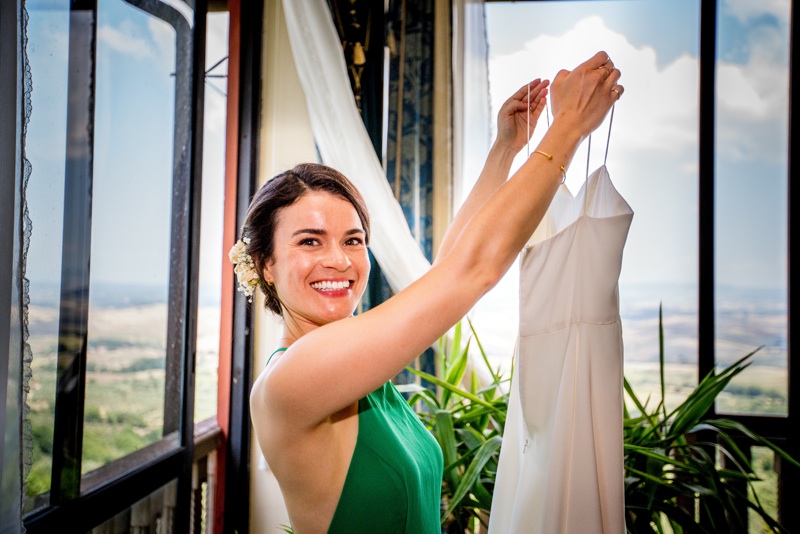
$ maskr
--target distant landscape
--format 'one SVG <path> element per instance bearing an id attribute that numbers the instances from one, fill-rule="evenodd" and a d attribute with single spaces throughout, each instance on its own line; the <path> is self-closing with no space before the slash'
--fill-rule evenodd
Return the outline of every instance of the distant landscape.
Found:
<path id="1" fill-rule="evenodd" d="M 82 469 L 85 474 L 161 439 L 163 434 L 165 391 L 165 360 L 167 308 L 162 293 L 144 290 L 122 295 L 127 304 L 121 305 L 99 292 L 90 304 Z M 29 343 L 33 352 L 32 373 L 28 398 L 33 446 L 33 464 L 27 480 L 28 509 L 34 506 L 35 496 L 49 491 L 51 470 L 58 331 L 58 311 L 52 298 L 57 292 L 50 292 L 44 296 L 33 294 L 29 312 Z M 205 302 L 199 309 L 198 322 L 195 404 L 195 421 L 200 421 L 216 414 L 219 335 L 219 307 Z"/>
<path id="2" fill-rule="evenodd" d="M 748 290 L 720 288 L 716 318 L 716 354 L 718 367 L 723 368 L 756 349 L 752 366 L 736 379 L 718 399 L 717 411 L 721 412 L 781 415 L 787 413 L 787 326 L 786 293 L 773 290 Z M 697 291 L 688 286 L 670 286 L 620 287 L 620 309 L 624 346 L 624 373 L 640 397 L 655 396 L 660 388 L 658 376 L 659 340 L 659 306 L 663 304 L 663 321 L 667 404 L 672 406 L 684 399 L 697 383 Z M 485 298 L 474 311 L 471 317 L 481 341 L 493 364 L 506 371 L 510 370 L 518 324 L 517 296 L 504 287 L 500 292 Z"/>

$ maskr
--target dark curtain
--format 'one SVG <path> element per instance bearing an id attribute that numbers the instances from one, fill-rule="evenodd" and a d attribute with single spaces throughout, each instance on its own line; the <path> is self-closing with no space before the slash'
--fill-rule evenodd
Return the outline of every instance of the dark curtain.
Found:
<path id="1" fill-rule="evenodd" d="M 390 54 L 389 68 L 388 113 L 386 156 L 387 177 L 402 208 L 412 233 L 430 261 L 433 257 L 433 110 L 434 0 L 390 0 L 386 27 L 387 41 Z M 435 375 L 434 352 L 429 348 L 420 358 L 418 368 Z M 415 375 L 405 371 L 396 378 L 399 383 L 415 382 Z"/>

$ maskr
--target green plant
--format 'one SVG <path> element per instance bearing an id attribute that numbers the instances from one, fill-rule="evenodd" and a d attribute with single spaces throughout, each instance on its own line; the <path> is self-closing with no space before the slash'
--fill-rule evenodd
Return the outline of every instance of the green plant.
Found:
<path id="1" fill-rule="evenodd" d="M 639 413 L 632 415 L 625 405 L 624 420 L 625 487 L 627 531 L 634 533 L 664 532 L 663 524 L 668 524 L 673 532 L 700 532 L 745 531 L 748 510 L 754 510 L 774 532 L 786 531 L 763 507 L 752 485 L 759 480 L 755 474 L 748 455 L 741 449 L 741 440 L 766 447 L 784 460 L 798 467 L 799 463 L 774 444 L 732 419 L 708 417 L 709 412 L 717 397 L 734 377 L 742 372 L 752 363 L 753 351 L 718 373 L 711 373 L 702 379 L 686 400 L 670 411 L 665 405 L 664 342 L 661 309 L 659 309 L 659 326 L 660 400 L 654 409 L 647 409 L 648 402 L 641 402 L 628 382 L 624 381 L 624 389 Z M 717 459 L 724 459 L 720 466 Z"/>
<path id="2" fill-rule="evenodd" d="M 452 339 L 444 337 L 439 340 L 437 377 L 415 369 L 407 369 L 437 387 L 429 388 L 414 384 L 398 386 L 401 391 L 410 392 L 409 404 L 416 407 L 420 418 L 431 431 L 442 449 L 444 460 L 442 495 L 442 520 L 444 532 L 463 532 L 474 529 L 478 521 L 485 525 L 490 509 L 502 435 L 506 418 L 508 399 L 506 380 L 493 369 L 470 322 L 471 337 L 464 343 L 461 322 L 454 327 Z M 485 387 L 480 387 L 478 370 L 470 367 L 469 348 L 473 340 L 478 346 L 490 383 Z M 466 380 L 468 387 L 461 386 Z"/>
<path id="3" fill-rule="evenodd" d="M 659 358 L 661 398 L 655 408 L 648 409 L 649 400 L 642 402 L 625 379 L 624 389 L 635 408 L 635 412 L 624 406 L 623 423 L 624 439 L 626 524 L 629 533 L 693 533 L 744 531 L 749 510 L 754 510 L 775 533 L 785 531 L 760 503 L 752 484 L 758 480 L 748 456 L 741 448 L 742 441 L 766 447 L 787 462 L 800 468 L 800 464 L 777 446 L 734 420 L 708 417 L 709 411 L 718 396 L 733 378 L 749 366 L 755 351 L 719 372 L 704 377 L 683 403 L 668 412 L 665 404 L 664 347 L 662 316 L 659 309 Z M 443 509 L 442 522 L 444 532 L 475 532 L 478 522 L 486 525 L 489 514 L 507 410 L 510 381 L 493 369 L 470 322 L 471 337 L 464 344 L 461 322 L 455 327 L 452 339 L 439 339 L 439 365 L 435 376 L 410 368 L 411 372 L 428 381 L 433 387 L 411 384 L 400 386 L 401 391 L 412 392 L 409 402 L 440 444 L 444 458 L 442 495 Z M 469 366 L 469 345 L 474 341 L 477 345 L 491 383 L 480 388 L 477 370 Z M 726 459 L 718 466 L 718 458 Z"/>

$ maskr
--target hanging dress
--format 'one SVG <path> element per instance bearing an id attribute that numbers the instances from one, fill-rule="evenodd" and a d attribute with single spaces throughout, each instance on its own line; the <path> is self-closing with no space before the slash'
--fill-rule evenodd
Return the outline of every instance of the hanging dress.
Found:
<path id="1" fill-rule="evenodd" d="M 589 176 L 576 197 L 562 184 L 546 215 L 520 256 L 520 324 L 508 410 L 489 523 L 489 534 L 541 533 L 620 534 L 625 533 L 623 472 L 622 385 L 623 348 L 618 298 L 618 285 L 623 249 L 634 212 L 613 186 L 605 164 Z"/>

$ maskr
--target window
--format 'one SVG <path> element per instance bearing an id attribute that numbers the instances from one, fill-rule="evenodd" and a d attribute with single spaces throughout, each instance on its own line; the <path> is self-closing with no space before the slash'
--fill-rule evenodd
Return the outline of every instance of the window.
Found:
<path id="1" fill-rule="evenodd" d="M 217 412 L 218 367 L 220 343 L 221 283 L 223 264 L 228 260 L 223 255 L 223 219 L 224 197 L 226 121 L 227 111 L 228 18 L 228 12 L 209 13 L 207 34 L 205 107 L 204 111 L 203 186 L 201 211 L 197 345 L 195 401 L 195 422 L 214 416 Z"/>
<path id="2" fill-rule="evenodd" d="M 32 354 L 30 389 L 28 400 L 32 439 L 32 466 L 26 482 L 26 510 L 46 505 L 51 479 L 56 383 L 61 257 L 64 213 L 64 167 L 66 144 L 66 117 L 69 11 L 66 7 L 45 9 L 35 2 L 29 2 L 28 40 L 27 53 L 32 72 L 32 108 L 26 141 L 26 153 L 33 169 L 27 190 L 27 200 L 32 229 L 26 269 L 29 282 L 29 342 Z M 49 77 L 39 76 L 39 72 L 49 72 Z"/>
<path id="3" fill-rule="evenodd" d="M 486 9 L 490 55 L 489 65 L 493 115 L 505 99 L 530 76 L 553 77 L 558 69 L 577 64 L 598 49 L 607 49 L 624 72 L 621 82 L 629 91 L 616 111 L 611 131 L 608 165 L 614 183 L 636 212 L 626 246 L 620 285 L 620 302 L 626 353 L 626 376 L 637 391 L 656 391 L 658 353 L 657 309 L 663 305 L 669 386 L 668 403 L 680 402 L 697 382 L 698 342 L 698 138 L 699 0 L 676 2 L 489 2 Z M 716 353 L 718 365 L 726 365 L 759 348 L 754 365 L 720 396 L 718 409 L 725 412 L 787 414 L 788 275 L 787 270 L 788 104 L 789 3 L 722 2 L 718 11 L 717 106 L 717 168 L 715 194 L 715 281 Z M 518 278 L 515 269 L 475 308 L 475 320 L 489 350 L 502 362 L 509 363 L 515 334 Z M 584 142 L 569 171 L 567 185 L 576 193 L 586 173 L 587 146 Z M 590 171 L 602 162 L 609 120 L 593 134 Z M 546 126 L 542 118 L 534 136 L 533 146 Z M 526 157 L 524 150 L 514 168 Z"/>
<path id="4" fill-rule="evenodd" d="M 790 107 L 792 2 L 682 0 L 678 1 L 562 1 L 556 2 L 489 2 L 486 7 L 490 58 L 490 81 L 494 109 L 529 76 L 553 77 L 558 69 L 575 65 L 599 49 L 607 50 L 624 73 L 620 82 L 628 90 L 615 111 L 607 164 L 613 181 L 635 212 L 626 247 L 619 287 L 625 349 L 625 375 L 639 393 L 656 392 L 658 344 L 658 307 L 663 304 L 668 407 L 675 407 L 704 375 L 756 350 L 753 364 L 718 397 L 713 411 L 743 423 L 798 456 L 798 365 L 790 366 L 791 277 L 788 268 L 796 249 L 788 224 L 794 195 L 790 190 L 792 125 Z M 473 319 L 495 361 L 510 363 L 517 320 L 514 269 L 509 276 L 478 305 Z M 762 503 L 778 515 L 789 531 L 797 525 L 797 482 L 788 465 L 748 441 L 738 444 L 749 452 L 761 481 L 756 488 Z M 608 122 L 593 135 L 590 163 L 584 142 L 568 172 L 567 185 L 575 193 L 587 172 L 602 163 Z M 760 522 L 752 521 L 750 532 L 760 531 Z"/>
<path id="5" fill-rule="evenodd" d="M 777 2 L 767 5 L 757 2 L 723 2 L 718 14 L 716 127 L 715 236 L 715 352 L 718 365 L 728 365 L 748 352 L 758 349 L 752 367 L 738 378 L 718 400 L 717 409 L 722 412 L 786 415 L 788 404 L 787 386 L 788 290 L 788 201 L 789 34 L 790 2 Z"/>
<path id="6" fill-rule="evenodd" d="M 148 13 L 118 0 L 98 2 L 97 19 L 96 72 L 91 219 L 87 358 L 81 471 L 85 474 L 151 444 L 177 430 L 180 403 L 168 402 L 167 391 L 178 388 L 180 376 L 168 372 L 168 351 L 171 229 L 173 214 L 173 153 L 184 149 L 173 138 L 176 92 L 176 31 L 169 24 Z"/>
<path id="7" fill-rule="evenodd" d="M 26 527 L 30 532 L 53 531 L 60 524 L 86 531 L 173 480 L 164 491 L 184 513 L 175 519 L 178 532 L 188 526 L 193 440 L 195 333 L 199 320 L 213 340 L 200 346 L 203 393 L 199 416 L 207 417 L 216 413 L 216 365 L 206 360 L 218 352 L 221 233 L 202 235 L 198 149 L 203 145 L 197 110 L 202 101 L 205 13 L 196 14 L 185 3 L 114 0 L 66 4 L 28 0 L 27 52 L 32 77 L 30 122 L 25 139 L 26 155 L 32 167 L 26 198 L 32 224 L 26 267 L 30 284 L 29 329 L 32 355 L 29 403 L 33 447 L 31 471 L 27 478 Z M 221 226 L 221 186 L 225 104 L 209 104 L 217 150 L 208 173 L 209 225 Z M 227 16 L 214 18 L 217 60 L 226 57 Z M 201 248 L 210 262 L 204 269 L 198 269 Z M 216 276 L 216 286 L 199 280 Z"/>
<path id="8" fill-rule="evenodd" d="M 696 385 L 698 304 L 697 191 L 699 4 L 694 0 L 674 2 L 491 2 L 486 5 L 489 46 L 489 70 L 493 118 L 506 98 L 533 77 L 553 79 L 560 68 L 572 68 L 599 50 L 606 50 L 623 72 L 620 82 L 626 89 L 624 100 L 616 107 L 609 137 L 610 116 L 592 135 L 590 154 L 588 142 L 583 142 L 568 171 L 566 184 L 575 195 L 589 173 L 602 164 L 608 138 L 608 168 L 615 186 L 632 207 L 635 214 L 626 245 L 620 283 L 620 302 L 625 348 L 625 373 L 635 390 L 647 398 L 647 391 L 656 391 L 658 379 L 658 305 L 663 305 L 666 352 L 671 385 L 667 401 L 673 406 Z M 475 324 L 496 356 L 510 366 L 518 319 L 518 269 L 513 266 L 508 275 L 475 309 Z M 534 132 L 531 150 L 547 128 L 548 120 L 543 116 Z M 524 148 L 512 170 L 520 166 L 528 154 Z"/>

